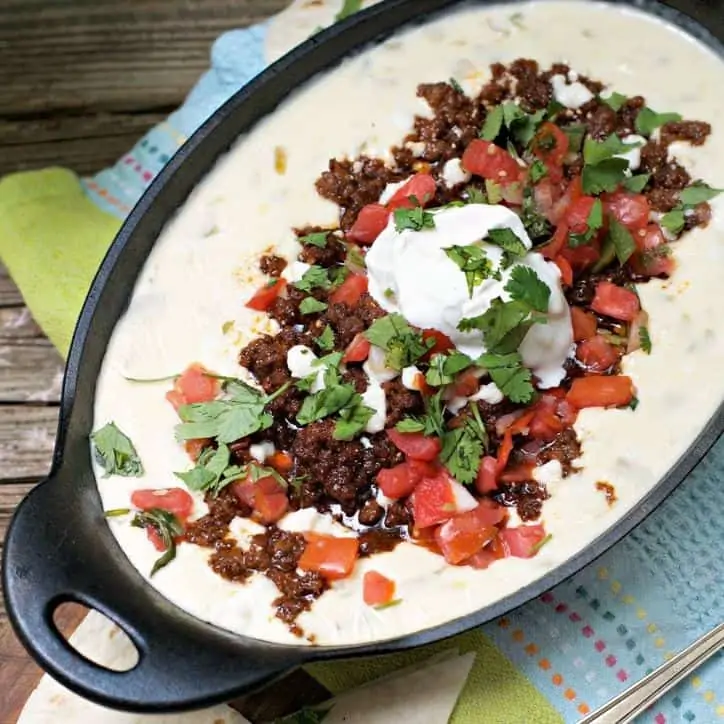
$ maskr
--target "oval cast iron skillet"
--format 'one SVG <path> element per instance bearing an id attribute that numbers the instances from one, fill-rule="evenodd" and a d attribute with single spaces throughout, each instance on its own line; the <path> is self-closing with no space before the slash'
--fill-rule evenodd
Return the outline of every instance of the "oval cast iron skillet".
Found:
<path id="1" fill-rule="evenodd" d="M 406 25 L 462 3 L 458 0 L 389 0 L 314 36 L 261 74 L 212 115 L 171 160 L 133 210 L 112 245 L 92 285 L 77 326 L 67 365 L 56 448 L 50 477 L 34 489 L 18 507 L 4 547 L 3 582 L 9 616 L 20 639 L 41 666 L 68 688 L 102 705 L 133 711 L 174 711 L 211 705 L 263 686 L 306 662 L 403 650 L 448 637 L 484 623 L 528 601 L 578 571 L 617 542 L 666 498 L 700 459 L 724 430 L 723 405 L 678 463 L 632 511 L 581 552 L 540 579 L 504 599 L 457 620 L 401 638 L 363 645 L 315 648 L 278 645 L 232 634 L 184 613 L 154 590 L 129 563 L 106 525 L 91 466 L 88 438 L 91 431 L 96 381 L 110 335 L 128 303 L 135 282 L 149 252 L 165 223 L 233 141 L 281 103 L 290 92 L 354 51 L 385 38 Z M 118 673 L 97 666 L 75 652 L 53 626 L 52 613 L 64 601 L 77 601 L 102 612 L 124 629 L 139 650 L 139 664 L 128 672 Z M 674 0 L 666 5 L 649 0 L 642 0 L 635 5 L 670 20 L 724 56 L 724 16 L 717 1 L 707 0 Z"/>

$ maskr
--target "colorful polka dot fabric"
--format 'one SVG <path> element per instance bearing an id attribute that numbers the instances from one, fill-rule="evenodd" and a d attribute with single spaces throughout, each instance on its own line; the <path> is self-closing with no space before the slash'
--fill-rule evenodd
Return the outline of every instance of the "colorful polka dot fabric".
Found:
<path id="1" fill-rule="evenodd" d="M 678 490 L 648 520 L 594 564 L 522 608 L 483 627 L 483 632 L 550 703 L 552 714 L 526 714 L 526 721 L 500 714 L 495 721 L 525 724 L 555 720 L 574 723 L 659 665 L 724 619 L 724 441 L 719 442 Z M 191 133 L 236 90 L 263 69 L 269 58 L 265 51 L 270 22 L 224 34 L 213 44 L 210 69 L 200 80 L 181 108 L 143 137 L 115 166 L 82 181 L 86 193 L 97 206 L 122 220 L 155 176 Z M 724 658 L 718 654 L 642 716 L 640 721 L 652 724 L 669 724 L 675 722 L 724 723 Z M 474 712 L 485 706 L 468 687 L 458 708 Z M 494 721 L 471 714 L 456 715 L 453 722 Z"/>

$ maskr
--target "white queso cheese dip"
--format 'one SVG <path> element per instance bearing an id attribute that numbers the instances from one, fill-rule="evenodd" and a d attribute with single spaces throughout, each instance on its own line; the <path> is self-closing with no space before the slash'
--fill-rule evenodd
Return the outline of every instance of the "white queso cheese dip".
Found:
<path id="1" fill-rule="evenodd" d="M 719 91 L 724 81 L 724 61 L 676 28 L 643 13 L 617 5 L 543 0 L 535 3 L 463 8 L 401 33 L 351 58 L 301 88 L 236 143 L 202 182 L 163 231 L 139 278 L 129 308 L 112 335 L 98 384 L 94 428 L 112 421 L 132 440 L 145 469 L 141 477 L 104 476 L 100 466 L 95 468 L 104 510 L 129 508 L 130 493 L 139 488 L 172 488 L 182 485 L 174 473 L 190 469 L 189 457 L 173 435 L 179 417 L 164 396 L 172 383 L 131 381 L 169 378 L 196 361 L 219 375 L 245 377 L 238 363 L 239 350 L 256 336 L 277 331 L 274 321 L 243 306 L 250 295 L 267 281 L 258 269 L 258 257 L 271 251 L 293 262 L 299 250 L 292 229 L 310 225 L 337 227 L 339 208 L 316 193 L 315 181 L 331 158 L 386 157 L 412 127 L 414 116 L 431 113 L 416 93 L 417 84 L 455 78 L 471 97 L 490 79 L 490 64 L 535 58 L 543 69 L 559 61 L 627 96 L 644 95 L 650 107 L 711 123 L 713 131 L 703 147 L 675 143 L 669 150 L 692 174 L 715 187 L 724 186 L 724 102 Z M 692 230 L 675 247 L 676 270 L 669 281 L 654 279 L 637 287 L 642 306 L 648 312 L 652 354 L 639 350 L 623 357 L 622 372 L 634 379 L 638 409 L 582 409 L 574 426 L 582 447 L 577 471 L 564 479 L 555 465 L 547 467 L 548 498 L 540 518 L 550 539 L 533 558 L 507 558 L 484 570 L 452 565 L 425 547 L 402 541 L 393 551 L 359 559 L 351 576 L 338 581 L 296 620 L 307 636 L 300 639 L 273 613 L 278 588 L 260 573 L 239 584 L 220 578 L 207 564 L 211 549 L 180 543 L 174 561 L 149 577 L 158 554 L 145 533 L 122 517 L 109 518 L 109 525 L 132 564 L 168 599 L 197 617 L 240 634 L 282 643 L 348 644 L 397 637 L 471 613 L 540 578 L 586 547 L 640 501 L 673 465 L 719 406 L 724 392 L 724 337 L 717 329 L 724 250 L 722 199 L 712 200 L 713 218 L 706 228 Z M 310 507 L 282 517 L 280 529 L 351 535 L 355 533 Z M 396 581 L 396 606 L 374 608 L 362 602 L 362 579 L 369 569 Z M 563 82 L 556 99 L 570 108 L 588 100 L 587 89 Z M 229 527 L 241 548 L 263 527 L 239 517 Z M 603 481 L 615 487 L 617 501 L 611 506 L 595 484 Z M 193 520 L 208 511 L 202 493 L 194 493 Z M 281 148 L 285 157 L 285 172 L 278 173 Z"/>

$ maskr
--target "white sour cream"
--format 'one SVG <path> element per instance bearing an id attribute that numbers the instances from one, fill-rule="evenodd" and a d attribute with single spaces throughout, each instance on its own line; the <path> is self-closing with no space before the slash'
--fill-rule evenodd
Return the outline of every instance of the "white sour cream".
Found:
<path id="1" fill-rule="evenodd" d="M 141 274 L 128 309 L 112 336 L 99 378 L 95 406 L 95 428 L 113 419 L 135 444 L 146 470 L 142 478 L 105 477 L 95 468 L 104 509 L 128 507 L 134 489 L 178 486 L 174 471 L 189 469 L 189 458 L 173 438 L 177 415 L 163 397 L 170 383 L 133 384 L 123 376 L 133 367 L 136 376 L 155 377 L 176 373 L 195 360 L 220 374 L 241 375 L 237 352 L 255 336 L 275 331 L 274 323 L 242 306 L 264 279 L 257 268 L 258 259 L 276 239 L 275 252 L 291 260 L 298 251 L 292 228 L 314 223 L 331 227 L 337 222 L 337 208 L 317 195 L 313 183 L 331 158 L 364 152 L 389 158 L 389 148 L 399 143 L 420 107 L 416 85 L 457 76 L 462 66 L 475 68 L 460 81 L 472 94 L 488 79 L 488 64 L 533 56 L 544 66 L 563 61 L 625 95 L 644 94 L 650 107 L 713 123 L 713 133 L 704 146 L 687 149 L 686 163 L 692 175 L 720 188 L 724 185 L 724 97 L 712 91 L 724 84 L 724 61 L 675 28 L 628 7 L 587 2 L 548 0 L 536 3 L 469 7 L 401 33 L 302 87 L 239 141 L 209 174 L 164 229 Z M 724 250 L 723 201 L 713 201 L 714 219 L 707 229 L 696 229 L 675 245 L 676 273 L 670 281 L 650 281 L 638 290 L 650 318 L 651 356 L 638 351 L 624 358 L 624 371 L 633 377 L 640 403 L 637 410 L 583 410 L 575 426 L 583 447 L 580 472 L 562 480 L 553 466 L 543 472 L 552 496 L 544 505 L 542 521 L 553 538 L 534 559 L 507 559 L 483 571 L 448 564 L 424 548 L 404 543 L 393 552 L 359 560 L 352 577 L 335 583 L 297 622 L 323 646 L 392 638 L 439 624 L 492 603 L 545 575 L 589 544 L 636 505 L 677 461 L 724 396 L 724 338 L 719 321 Z M 177 560 L 149 580 L 167 598 L 194 615 L 235 632 L 281 643 L 301 643 L 272 612 L 278 589 L 262 575 L 240 586 L 221 579 L 207 565 L 209 550 L 180 544 Z M 146 577 L 158 555 L 142 530 L 130 527 L 126 518 L 107 521 L 130 562 Z M 363 605 L 361 580 L 368 569 L 395 579 L 400 604 L 381 611 Z M 345 529 L 313 511 L 299 511 L 281 524 L 342 534 Z M 249 520 L 235 520 L 231 530 L 241 545 L 256 531 Z M 618 501 L 612 508 L 595 488 L 597 480 L 614 484 Z M 274 172 L 274 147 L 284 145 L 288 162 L 284 176 Z M 202 516 L 207 508 L 198 494 L 193 516 Z"/>
<path id="2" fill-rule="evenodd" d="M 505 287 L 515 266 L 530 266 L 550 290 L 547 324 L 534 325 L 524 339 L 520 351 L 526 365 L 532 369 L 545 388 L 557 385 L 565 374 L 563 364 L 570 352 L 573 339 L 568 306 L 560 287 L 560 274 L 556 266 L 536 253 L 529 253 L 517 264 L 503 270 L 501 264 L 503 252 L 499 246 L 481 240 L 493 229 L 510 229 L 529 250 L 531 241 L 518 215 L 502 205 L 472 204 L 433 211 L 434 228 L 396 230 L 393 218 L 372 246 L 366 257 L 370 294 L 387 312 L 400 312 L 412 325 L 439 330 L 451 339 L 459 350 L 474 358 L 486 351 L 481 331 L 462 332 L 457 328 L 462 319 L 476 317 L 487 311 L 493 299 L 511 300 Z M 470 295 L 464 272 L 444 251 L 455 245 L 465 246 L 477 243 L 500 274 L 500 279 L 489 278 L 476 286 Z"/>

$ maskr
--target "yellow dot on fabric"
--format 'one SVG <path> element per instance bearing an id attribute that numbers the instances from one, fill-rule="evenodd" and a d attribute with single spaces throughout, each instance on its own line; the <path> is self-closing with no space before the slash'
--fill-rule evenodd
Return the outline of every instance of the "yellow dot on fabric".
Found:
<path id="1" fill-rule="evenodd" d="M 636 613 L 637 617 L 640 619 L 645 619 L 647 614 L 645 610 L 640 608 L 639 608 Z"/>
<path id="2" fill-rule="evenodd" d="M 524 639 L 524 634 L 522 630 L 518 629 L 517 628 L 514 632 L 513 630 L 512 636 L 513 640 L 517 642 L 522 642 Z"/>
<path id="3" fill-rule="evenodd" d="M 608 579 L 609 575 L 608 569 L 606 568 L 602 568 L 598 570 L 598 575 L 599 579 L 604 580 Z"/>
<path id="4" fill-rule="evenodd" d="M 621 583 L 617 581 L 613 581 L 611 584 L 611 589 L 614 594 L 618 594 L 620 592 L 621 588 Z"/>
<path id="5" fill-rule="evenodd" d="M 717 715 L 720 716 L 724 717 L 724 705 L 718 705 L 715 711 Z"/>
<path id="6" fill-rule="evenodd" d="M 664 657 L 663 657 L 665 661 L 669 661 L 670 660 L 674 657 L 674 653 L 670 651 L 666 651 L 668 652 L 665 652 Z"/>
<path id="7" fill-rule="evenodd" d="M 529 643 L 525 648 L 525 652 L 530 655 L 535 655 L 538 651 L 538 646 L 533 643 Z"/>
<path id="8" fill-rule="evenodd" d="M 626 595 L 622 597 L 622 600 L 625 604 L 629 605 L 634 603 L 634 597 L 630 595 Z"/>
<path id="9" fill-rule="evenodd" d="M 652 623 L 650 623 L 647 627 L 647 629 L 648 633 L 652 634 L 656 632 L 657 628 L 656 624 Z"/>
<path id="10" fill-rule="evenodd" d="M 715 694 L 713 691 L 709 690 L 703 694 L 704 700 L 708 703 L 712 703 L 715 699 Z"/>
<path id="11" fill-rule="evenodd" d="M 702 683 L 701 679 L 697 676 L 696 676 L 692 678 L 691 682 L 693 687 L 696 688 L 700 688 L 702 684 Z"/>
<path id="12" fill-rule="evenodd" d="M 657 637 L 654 641 L 655 646 L 658 648 L 662 648 L 665 644 L 665 639 L 662 637 Z"/>

